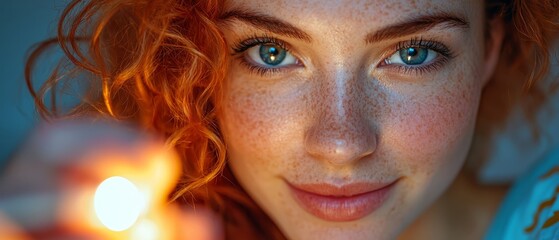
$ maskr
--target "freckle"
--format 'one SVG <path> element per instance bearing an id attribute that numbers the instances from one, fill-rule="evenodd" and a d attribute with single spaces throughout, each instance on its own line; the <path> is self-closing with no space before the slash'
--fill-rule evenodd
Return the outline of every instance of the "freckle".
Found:
<path id="1" fill-rule="evenodd" d="M 410 166 L 411 170 L 410 168 L 411 174 L 412 175 L 417 175 L 418 169 L 418 165 L 414 164 Z"/>
<path id="2" fill-rule="evenodd" d="M 444 101 L 440 95 L 438 96 L 437 97 L 437 103 L 440 105 L 444 103 Z M 435 107 L 437 106 L 432 106 Z"/>
<path id="3" fill-rule="evenodd" d="M 372 1 L 366 1 L 364 6 L 364 10 L 366 11 L 370 11 L 369 10 L 371 6 L 371 4 L 372 6 L 374 2 Z"/>

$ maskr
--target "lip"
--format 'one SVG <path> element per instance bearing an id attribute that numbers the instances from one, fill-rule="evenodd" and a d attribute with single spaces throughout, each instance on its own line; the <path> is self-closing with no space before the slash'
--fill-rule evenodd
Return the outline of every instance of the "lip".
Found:
<path id="1" fill-rule="evenodd" d="M 380 207 L 388 197 L 391 190 L 397 181 L 387 183 L 368 183 L 362 182 L 349 184 L 341 186 L 337 186 L 325 183 L 313 184 L 294 184 L 288 183 L 293 196 L 302 208 L 313 215 L 324 220 L 338 222 L 351 221 L 360 219 L 370 214 Z"/>

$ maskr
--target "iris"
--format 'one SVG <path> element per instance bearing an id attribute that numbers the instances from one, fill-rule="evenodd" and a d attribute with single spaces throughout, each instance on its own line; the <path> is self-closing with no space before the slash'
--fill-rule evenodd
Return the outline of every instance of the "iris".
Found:
<path id="1" fill-rule="evenodd" d="M 429 50 L 425 48 L 414 47 L 410 47 L 408 48 L 400 49 L 399 54 L 403 62 L 408 65 L 418 65 L 424 63 L 428 56 L 428 52 Z"/>
<path id="2" fill-rule="evenodd" d="M 285 59 L 287 51 L 281 47 L 277 45 L 273 44 L 265 44 L 260 46 L 259 53 L 261 58 L 263 62 L 270 65 L 275 66 L 281 63 Z"/>

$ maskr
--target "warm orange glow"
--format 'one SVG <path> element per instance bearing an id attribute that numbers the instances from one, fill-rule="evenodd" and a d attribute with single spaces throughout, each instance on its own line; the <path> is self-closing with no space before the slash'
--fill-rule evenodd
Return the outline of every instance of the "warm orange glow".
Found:
<path id="1" fill-rule="evenodd" d="M 21 240 L 27 240 L 31 239 L 31 238 L 25 235 L 23 230 L 18 227 L 15 223 L 11 222 L 9 218 L 0 212 L 0 229 L 1 237 L 2 239 Z"/>
<path id="2" fill-rule="evenodd" d="M 87 157 L 80 165 L 66 172 L 66 189 L 73 189 L 72 193 L 63 198 L 62 209 L 60 217 L 70 224 L 70 228 L 78 232 L 89 232 L 104 239 L 176 239 L 178 216 L 178 209 L 168 203 L 167 197 L 179 177 L 180 163 L 175 153 L 168 150 L 159 143 L 149 143 L 136 147 L 137 151 L 132 154 L 128 151 L 116 149 L 99 152 Z"/>
<path id="3" fill-rule="evenodd" d="M 119 176 L 114 176 L 107 179 L 100 184 L 95 192 L 94 201 L 95 212 L 100 221 L 109 229 L 115 231 L 122 231 L 128 229 L 133 225 L 144 210 L 146 206 L 146 200 L 135 185 L 127 179 Z"/>
<path id="4" fill-rule="evenodd" d="M 137 226 L 132 233 L 131 237 L 135 240 L 155 240 L 159 239 L 162 234 L 156 223 L 148 219 L 143 219 L 142 221 L 138 222 Z"/>

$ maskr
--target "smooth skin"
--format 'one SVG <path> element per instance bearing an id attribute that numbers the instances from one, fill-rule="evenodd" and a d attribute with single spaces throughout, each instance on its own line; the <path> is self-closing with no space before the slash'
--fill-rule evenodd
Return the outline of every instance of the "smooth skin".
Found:
<path id="1" fill-rule="evenodd" d="M 229 164 L 240 184 L 290 239 L 394 239 L 411 230 L 412 222 L 432 216 L 427 210 L 449 187 L 460 172 L 470 148 L 481 92 L 492 74 L 498 59 L 503 32 L 500 20 L 490 21 L 489 36 L 484 36 L 485 26 L 483 1 L 411 0 L 349 1 L 289 0 L 263 1 L 251 0 L 231 0 L 226 8 L 230 13 L 221 25 L 232 54 L 228 79 L 224 86 L 224 102 L 219 117 L 219 124 L 228 147 Z M 379 208 L 366 216 L 352 221 L 327 221 L 309 213 L 295 200 L 289 188 L 290 184 L 324 183 L 339 186 L 358 182 L 395 183 L 389 195 Z M 410 47 L 428 54 L 427 61 L 408 67 L 401 59 Z M 275 60 L 262 55 L 262 51 L 286 50 L 285 58 L 275 66 L 262 60 Z M 417 22 L 406 28 L 402 25 L 419 19 L 435 21 L 427 27 L 419 28 Z M 263 24 L 251 21 L 255 16 L 274 21 Z"/>

